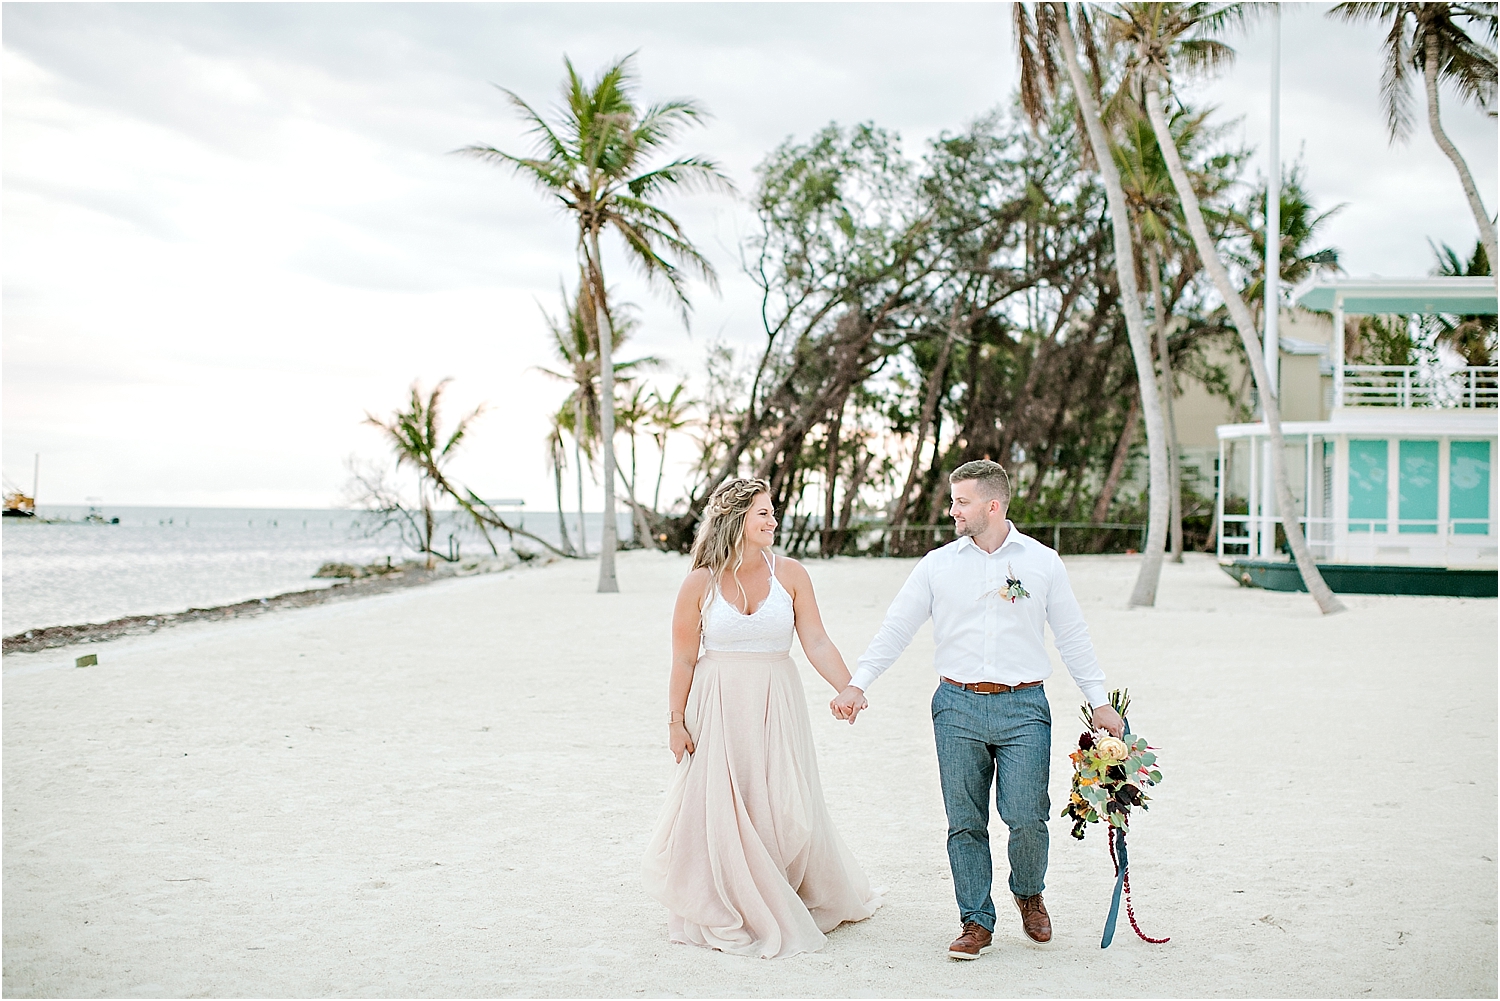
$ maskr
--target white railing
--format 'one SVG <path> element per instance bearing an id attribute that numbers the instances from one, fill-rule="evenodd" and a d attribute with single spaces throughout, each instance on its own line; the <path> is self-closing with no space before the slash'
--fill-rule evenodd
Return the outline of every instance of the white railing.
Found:
<path id="1" fill-rule="evenodd" d="M 1371 544 L 1389 546 L 1409 546 L 1427 556 L 1441 556 L 1446 563 L 1449 549 L 1494 546 L 1496 527 L 1495 519 L 1450 519 L 1446 520 L 1315 518 L 1298 517 L 1314 559 L 1322 561 L 1335 559 L 1336 531 L 1344 537 L 1339 541 L 1344 547 Z M 1223 514 L 1218 535 L 1218 557 L 1253 556 L 1256 536 L 1273 541 L 1281 517 L 1273 515 Z M 1229 535 L 1230 528 L 1238 528 L 1243 534 Z M 1264 548 L 1272 548 L 1268 540 Z"/>
<path id="2" fill-rule="evenodd" d="M 1218 556 L 1253 556 L 1255 538 L 1258 533 L 1274 540 L 1276 528 L 1281 522 L 1280 516 L 1223 514 L 1219 537 Z M 1315 559 L 1326 560 L 1333 556 L 1333 543 L 1334 519 L 1319 518 L 1303 517 L 1297 519 Z M 1241 535 L 1227 535 L 1227 530 L 1232 526 L 1238 526 L 1245 533 Z M 1228 552 L 1231 548 L 1237 551 Z"/>
<path id="3" fill-rule="evenodd" d="M 1343 369 L 1341 406 L 1350 407 L 1387 407 L 1410 408 L 1453 407 L 1469 409 L 1495 407 L 1500 403 L 1500 366 L 1467 367 L 1435 376 L 1425 373 L 1416 366 L 1390 366 L 1346 365 Z"/>

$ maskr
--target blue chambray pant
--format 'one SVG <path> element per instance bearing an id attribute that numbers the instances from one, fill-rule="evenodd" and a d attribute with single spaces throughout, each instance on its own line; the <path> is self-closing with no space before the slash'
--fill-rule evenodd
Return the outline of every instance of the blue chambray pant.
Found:
<path id="1" fill-rule="evenodd" d="M 993 868 L 989 839 L 988 797 L 993 786 L 997 811 L 1009 830 L 1010 892 L 1022 898 L 1042 892 L 1048 858 L 1049 776 L 1051 737 L 1050 709 L 1042 685 L 1008 693 L 978 694 L 940 682 L 931 704 L 942 792 L 949 824 L 947 846 L 956 897 L 962 922 L 975 922 L 992 931 L 997 918 L 992 896 Z"/>

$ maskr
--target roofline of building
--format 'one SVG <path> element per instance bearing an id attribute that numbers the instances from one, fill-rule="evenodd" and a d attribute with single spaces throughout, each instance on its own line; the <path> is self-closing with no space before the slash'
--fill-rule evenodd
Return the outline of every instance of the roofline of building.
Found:
<path id="1" fill-rule="evenodd" d="M 1495 278 L 1487 276 L 1465 277 L 1362 278 L 1317 276 L 1297 287 L 1292 294 L 1293 303 L 1309 310 L 1327 313 L 1339 308 L 1347 315 L 1394 314 L 1427 314 L 1492 315 L 1497 313 L 1497 295 Z"/>
<path id="2" fill-rule="evenodd" d="M 1449 436 L 1497 439 L 1497 413 L 1495 409 L 1360 407 L 1336 409 L 1327 421 L 1290 421 L 1281 423 L 1284 437 L 1358 435 Z M 1219 440 L 1266 437 L 1268 432 L 1265 422 L 1218 425 L 1215 433 Z"/>

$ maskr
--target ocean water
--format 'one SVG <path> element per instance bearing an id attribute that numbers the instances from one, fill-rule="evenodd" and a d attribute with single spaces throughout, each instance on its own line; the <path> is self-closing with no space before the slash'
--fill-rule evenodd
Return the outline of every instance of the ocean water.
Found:
<path id="1" fill-rule="evenodd" d="M 335 582 L 310 576 L 325 562 L 370 563 L 412 558 L 393 531 L 369 536 L 370 514 L 347 510 L 97 507 L 40 505 L 42 519 L 69 519 L 58 523 L 4 518 L 0 551 L 0 623 L 6 636 L 45 626 L 101 622 L 128 615 L 167 613 L 331 585 Z M 479 534 L 445 515 L 437 548 L 448 549 L 448 535 L 461 556 L 489 553 Z M 534 512 L 520 519 L 524 528 L 557 545 L 558 533 L 556 512 Z M 592 551 L 596 551 L 603 517 L 595 513 L 584 518 Z M 107 521 L 103 524 L 83 521 L 91 510 Z M 577 516 L 569 515 L 569 529 L 576 545 Z M 621 537 L 629 537 L 629 517 L 620 519 Z M 503 549 L 508 543 L 502 534 L 494 541 Z"/>

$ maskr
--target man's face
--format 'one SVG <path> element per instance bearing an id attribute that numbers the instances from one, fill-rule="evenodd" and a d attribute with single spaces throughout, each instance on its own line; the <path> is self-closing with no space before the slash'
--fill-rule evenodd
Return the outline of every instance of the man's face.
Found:
<path id="1" fill-rule="evenodd" d="M 998 498 L 990 498 L 983 495 L 976 480 L 961 480 L 951 484 L 952 501 L 950 507 L 950 515 L 954 519 L 956 531 L 959 536 L 976 536 L 986 532 L 994 518 L 1004 519 L 1005 512 Z"/>

